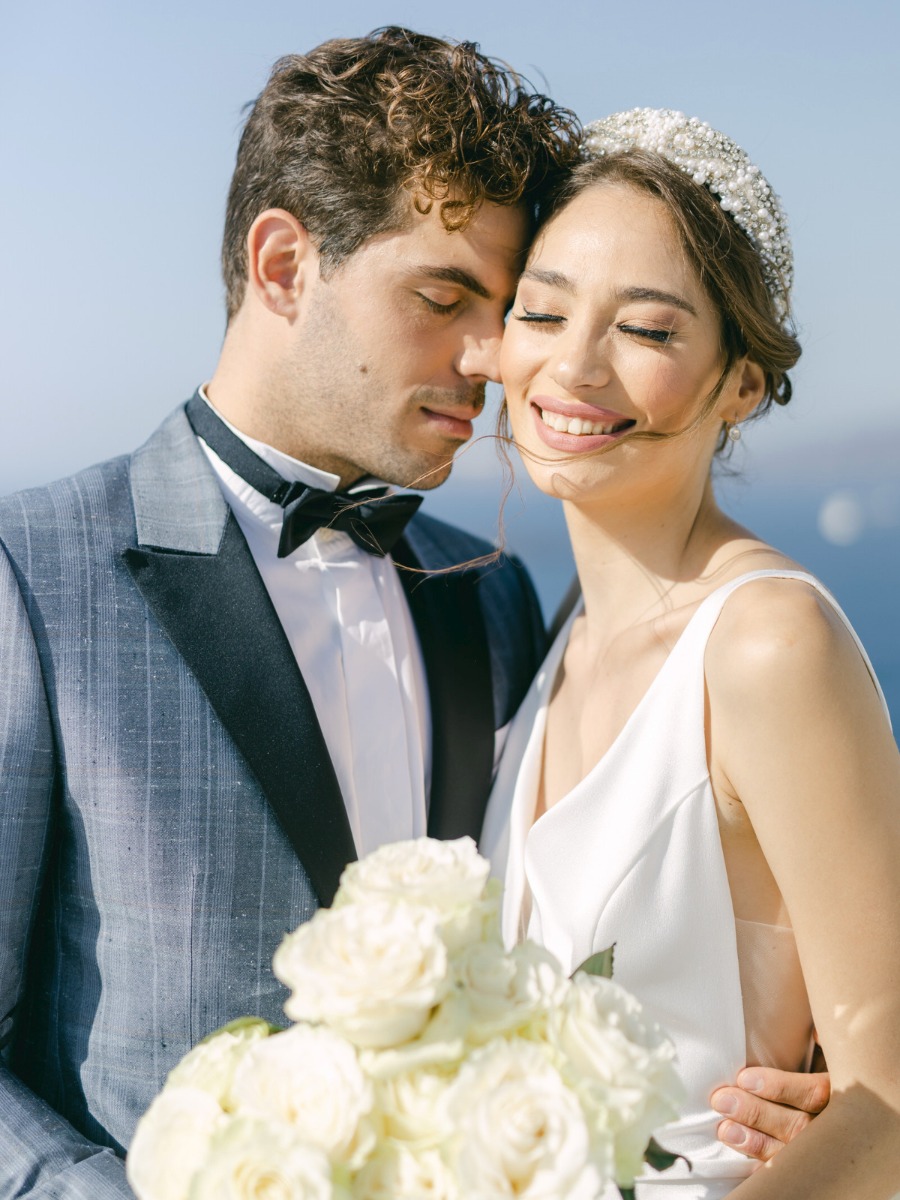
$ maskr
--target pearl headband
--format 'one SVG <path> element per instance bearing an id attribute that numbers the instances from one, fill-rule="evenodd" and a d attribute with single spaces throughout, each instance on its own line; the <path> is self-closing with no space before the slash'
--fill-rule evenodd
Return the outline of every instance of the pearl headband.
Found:
<path id="1" fill-rule="evenodd" d="M 643 108 L 615 114 L 585 126 L 581 156 L 588 160 L 635 149 L 657 153 L 712 192 L 723 209 L 747 235 L 760 257 L 765 281 L 780 320 L 784 322 L 789 312 L 789 294 L 793 277 L 793 257 L 784 210 L 779 199 L 759 170 L 736 143 L 704 122 L 673 110 Z"/>

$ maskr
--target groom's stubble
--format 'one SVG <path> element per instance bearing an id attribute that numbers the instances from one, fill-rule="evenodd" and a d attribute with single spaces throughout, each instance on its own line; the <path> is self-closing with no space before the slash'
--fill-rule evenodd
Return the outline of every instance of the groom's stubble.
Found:
<path id="1" fill-rule="evenodd" d="M 486 205 L 464 231 L 446 232 L 435 213 L 417 214 L 413 226 L 374 238 L 335 271 L 316 280 L 282 363 L 275 366 L 268 404 L 273 444 L 340 477 L 343 487 L 368 474 L 397 485 L 429 490 L 447 480 L 454 455 L 471 437 L 471 424 L 484 408 L 486 381 L 497 379 L 504 313 L 513 292 L 526 232 L 525 215 L 517 208 Z M 437 271 L 455 271 L 473 287 L 430 277 Z"/>

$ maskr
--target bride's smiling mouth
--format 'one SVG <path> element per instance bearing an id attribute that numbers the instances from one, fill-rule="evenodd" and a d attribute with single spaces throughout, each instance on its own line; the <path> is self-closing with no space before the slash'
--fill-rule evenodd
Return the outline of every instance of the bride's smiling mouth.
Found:
<path id="1" fill-rule="evenodd" d="M 549 446 L 556 449 L 583 452 L 611 444 L 635 426 L 636 421 L 619 413 L 589 405 L 562 401 L 554 397 L 540 396 L 531 399 L 531 411 L 538 436 Z"/>

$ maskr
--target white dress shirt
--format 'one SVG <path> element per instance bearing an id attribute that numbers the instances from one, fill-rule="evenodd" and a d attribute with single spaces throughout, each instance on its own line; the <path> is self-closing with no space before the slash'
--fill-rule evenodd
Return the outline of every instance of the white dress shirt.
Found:
<path id="1" fill-rule="evenodd" d="M 427 829 L 427 798 L 430 782 L 430 715 L 424 667 L 416 633 L 396 568 L 389 556 L 382 558 L 364 552 L 343 532 L 323 528 L 284 559 L 277 556 L 284 510 L 248 485 L 199 439 L 242 531 L 289 642 L 313 703 L 344 799 L 358 855 L 362 857 L 384 843 L 422 836 Z M 226 421 L 228 428 L 284 478 L 331 491 L 338 489 L 339 477 L 303 463 L 240 432 Z"/>

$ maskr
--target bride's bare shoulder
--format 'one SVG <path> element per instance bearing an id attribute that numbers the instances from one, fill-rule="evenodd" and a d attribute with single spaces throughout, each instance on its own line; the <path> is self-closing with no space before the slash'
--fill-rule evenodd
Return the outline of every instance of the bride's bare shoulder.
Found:
<path id="1" fill-rule="evenodd" d="M 766 576 L 747 581 L 729 597 L 709 638 L 706 655 L 706 675 L 711 697 L 740 708 L 758 701 L 767 705 L 780 700 L 790 707 L 802 694 L 807 700 L 823 690 L 832 692 L 853 680 L 868 684 L 868 672 L 851 632 L 831 601 L 809 580 Z M 780 555 L 780 561 L 754 564 L 753 570 L 803 570 Z"/>

